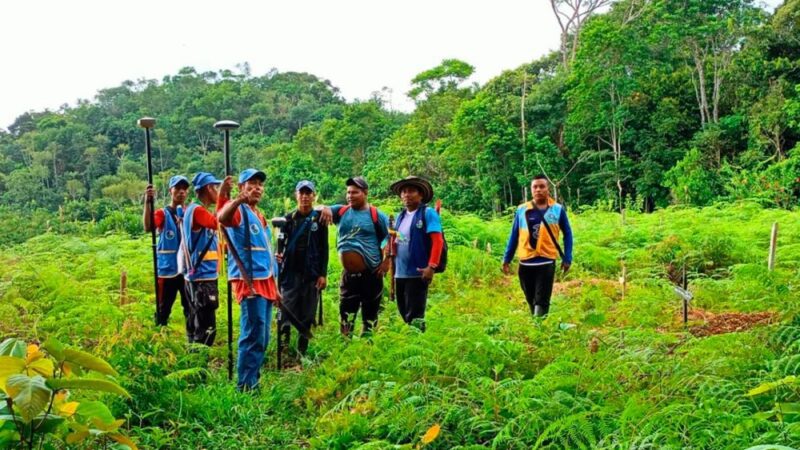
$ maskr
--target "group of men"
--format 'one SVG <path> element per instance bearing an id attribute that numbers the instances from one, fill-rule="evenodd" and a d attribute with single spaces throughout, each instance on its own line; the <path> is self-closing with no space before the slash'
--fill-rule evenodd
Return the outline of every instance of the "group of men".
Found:
<path id="1" fill-rule="evenodd" d="M 212 345 L 216 334 L 215 312 L 219 305 L 217 281 L 221 258 L 220 235 L 228 241 L 227 264 L 231 290 L 240 306 L 240 333 L 238 341 L 237 386 L 241 391 L 257 388 L 269 338 L 273 304 L 280 303 L 283 313 L 278 321 L 278 330 L 288 343 L 291 332 L 290 317 L 299 331 L 297 350 L 302 356 L 308 347 L 307 331 L 314 323 L 321 292 L 327 285 L 328 257 L 328 225 L 334 223 L 338 228 L 336 244 L 343 270 L 340 286 L 339 316 L 341 334 L 351 336 L 360 310 L 363 334 L 369 334 L 377 323 L 384 289 L 383 280 L 393 260 L 398 310 L 404 321 L 424 331 L 428 288 L 443 259 L 445 247 L 439 214 L 427 205 L 433 198 L 433 188 L 427 180 L 412 175 L 395 183 L 391 187 L 406 206 L 399 216 L 395 229 L 390 229 L 387 215 L 368 203 L 369 185 L 362 176 L 346 180 L 346 205 L 315 206 L 317 189 L 312 181 L 304 180 L 296 184 L 295 195 L 298 207 L 281 220 L 277 250 L 273 250 L 271 226 L 257 207 L 264 193 L 265 172 L 247 168 L 238 176 L 238 194 L 232 199 L 233 179 L 219 180 L 209 173 L 199 172 L 191 181 L 178 174 L 169 181 L 170 204 L 152 213 L 148 207 L 155 194 L 152 185 L 146 188 L 143 223 L 146 232 L 154 228 L 160 233 L 157 248 L 157 294 L 156 325 L 166 325 L 175 300 L 180 294 L 189 342 Z M 190 186 L 195 191 L 196 200 L 184 208 Z M 216 214 L 209 209 L 216 204 Z"/>
<path id="2" fill-rule="evenodd" d="M 256 389 L 270 335 L 273 304 L 279 303 L 284 311 L 278 321 L 278 333 L 289 343 L 292 326 L 286 316 L 291 316 L 299 332 L 297 350 L 303 356 L 309 345 L 306 331 L 313 325 L 328 273 L 328 224 L 338 226 L 336 244 L 343 270 L 339 288 L 340 332 L 349 337 L 354 332 L 357 316 L 361 312 L 362 334 L 369 334 L 378 322 L 384 289 L 384 276 L 392 269 L 398 311 L 404 321 L 424 332 L 428 290 L 434 276 L 446 263 L 446 245 L 439 213 L 429 205 L 434 195 L 430 182 L 414 175 L 395 182 L 390 189 L 401 198 L 404 207 L 391 229 L 387 215 L 368 203 L 369 185 L 360 175 L 346 180 L 346 205 L 315 205 L 317 192 L 314 183 L 305 179 L 296 184 L 295 195 L 298 207 L 279 221 L 280 229 L 277 251 L 273 250 L 271 225 L 257 207 L 264 194 L 265 172 L 246 168 L 238 177 L 238 195 L 232 199 L 233 180 L 230 176 L 221 181 L 208 172 L 197 173 L 191 181 L 179 174 L 169 180 L 170 204 L 152 213 L 148 207 L 154 195 L 153 186 L 147 186 L 143 221 L 146 232 L 154 227 L 159 233 L 157 248 L 158 287 L 156 325 L 166 325 L 173 305 L 180 294 L 189 342 L 212 346 L 216 335 L 215 312 L 219 305 L 217 281 L 222 255 L 219 239 L 222 235 L 228 244 L 228 275 L 233 293 L 241 308 L 237 368 L 239 390 Z M 572 263 L 572 233 L 565 209 L 550 197 L 547 177 L 539 175 L 531 183 L 532 200 L 517 207 L 503 261 L 502 271 L 509 275 L 514 254 L 519 258 L 519 281 L 532 315 L 540 317 L 548 313 L 558 257 L 565 273 Z M 194 189 L 196 200 L 184 208 L 190 186 Z M 559 244 L 559 236 L 563 234 L 564 249 Z"/>

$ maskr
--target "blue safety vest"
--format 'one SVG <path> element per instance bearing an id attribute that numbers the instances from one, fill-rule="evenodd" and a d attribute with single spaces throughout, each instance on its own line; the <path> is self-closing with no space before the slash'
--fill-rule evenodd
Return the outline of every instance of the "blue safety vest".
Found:
<path id="1" fill-rule="evenodd" d="M 201 228 L 197 231 L 193 231 L 193 215 L 195 211 L 200 205 L 196 203 L 191 203 L 185 211 L 183 223 L 183 236 L 187 236 L 186 243 L 190 257 L 192 268 L 186 267 L 187 272 L 186 277 L 192 281 L 197 281 L 216 280 L 218 276 L 218 241 L 216 230 L 205 228 Z M 208 248 L 201 262 L 199 254 Z"/>
<path id="2" fill-rule="evenodd" d="M 229 228 L 233 245 L 237 251 L 243 265 L 251 275 L 253 280 L 269 279 L 277 272 L 277 263 L 270 249 L 271 233 L 269 227 L 264 227 L 261 221 L 253 210 L 245 204 L 240 207 L 241 220 L 238 226 Z M 230 252 L 228 258 L 228 271 L 229 279 L 245 280 Z M 245 248 L 245 233 L 249 233 L 250 248 Z M 245 225 L 250 226 L 247 230 Z M 247 220 L 244 219 L 247 214 Z M 252 268 L 250 265 L 252 260 Z"/>
<path id="3" fill-rule="evenodd" d="M 178 226 L 174 219 L 173 215 L 168 208 L 163 208 L 164 216 L 164 222 L 160 230 L 157 246 L 157 254 L 158 276 L 164 278 L 170 278 L 178 275 L 177 251 L 180 245 L 180 236 Z"/>

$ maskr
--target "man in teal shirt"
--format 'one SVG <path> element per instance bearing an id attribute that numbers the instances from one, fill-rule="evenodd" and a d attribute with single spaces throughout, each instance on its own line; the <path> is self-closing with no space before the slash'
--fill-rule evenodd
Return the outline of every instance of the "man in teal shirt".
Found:
<path id="1" fill-rule="evenodd" d="M 367 203 L 368 185 L 365 179 L 359 176 L 346 180 L 348 205 L 335 205 L 331 207 L 334 224 L 338 225 L 337 248 L 344 269 L 340 286 L 340 331 L 347 336 L 352 335 L 358 310 L 362 311 L 363 334 L 368 333 L 377 323 L 383 291 L 383 278 L 389 268 L 390 261 L 384 252 L 385 243 L 388 236 L 388 216 Z"/>

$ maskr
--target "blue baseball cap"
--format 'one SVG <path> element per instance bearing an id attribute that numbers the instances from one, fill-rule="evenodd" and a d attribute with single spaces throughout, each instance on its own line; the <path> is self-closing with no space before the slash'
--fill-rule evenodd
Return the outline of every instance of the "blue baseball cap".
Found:
<path id="1" fill-rule="evenodd" d="M 204 187 L 210 184 L 220 185 L 222 181 L 215 178 L 212 174 L 205 172 L 199 172 L 193 177 L 192 182 L 195 191 L 199 191 Z"/>
<path id="2" fill-rule="evenodd" d="M 262 171 L 253 168 L 249 168 L 244 170 L 240 173 L 238 183 L 242 184 L 255 177 L 261 180 L 262 182 L 266 180 L 266 174 Z"/>
<path id="3" fill-rule="evenodd" d="M 311 181 L 307 180 L 303 180 L 297 183 L 295 191 L 298 192 L 302 189 L 305 188 L 310 190 L 311 192 L 316 193 L 316 189 L 314 183 Z"/>
<path id="4" fill-rule="evenodd" d="M 175 187 L 179 184 L 181 183 L 185 183 L 187 187 L 188 188 L 190 184 L 187 178 L 181 175 L 178 175 L 171 177 L 169 181 L 169 187 L 170 189 Z"/>

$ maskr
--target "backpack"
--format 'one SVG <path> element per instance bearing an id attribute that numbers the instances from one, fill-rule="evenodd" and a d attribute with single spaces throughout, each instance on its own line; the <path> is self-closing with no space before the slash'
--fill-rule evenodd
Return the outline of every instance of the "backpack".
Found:
<path id="1" fill-rule="evenodd" d="M 369 207 L 372 220 L 375 229 L 375 233 L 378 240 L 379 246 L 387 236 L 382 230 L 380 226 L 378 212 L 377 208 L 371 205 Z M 338 217 L 340 218 L 350 209 L 350 205 L 345 205 L 340 208 L 338 212 Z"/>

